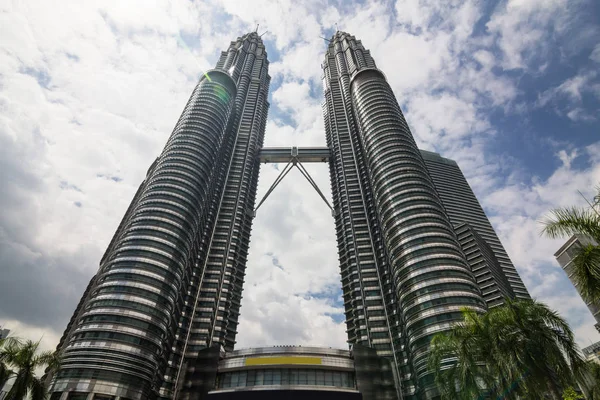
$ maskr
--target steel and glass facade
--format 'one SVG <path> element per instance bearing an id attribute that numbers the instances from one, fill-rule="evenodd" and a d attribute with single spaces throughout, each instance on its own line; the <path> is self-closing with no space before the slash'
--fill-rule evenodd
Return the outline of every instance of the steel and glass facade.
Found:
<path id="1" fill-rule="evenodd" d="M 515 295 L 493 250 L 478 232 L 473 227 L 466 223 L 461 223 L 454 226 L 459 242 L 461 246 L 486 302 L 489 308 L 505 304 L 505 299 L 514 299 Z"/>
<path id="2" fill-rule="evenodd" d="M 486 305 L 422 158 L 390 86 L 361 41 L 344 32 L 337 32 L 330 41 L 323 65 L 323 76 L 325 101 L 323 105 L 327 142 L 331 150 L 330 172 L 336 216 L 336 227 L 349 342 L 367 345 L 376 349 L 379 355 L 388 357 L 395 363 L 399 388 L 404 399 L 431 398 L 437 396 L 432 374 L 426 367 L 430 340 L 437 333 L 445 331 L 461 318 L 460 307 L 469 306 L 483 313 Z"/>
<path id="3" fill-rule="evenodd" d="M 187 378 L 197 367 L 199 350 L 215 345 L 231 351 L 234 345 L 252 218 L 259 168 L 258 152 L 262 145 L 268 110 L 267 98 L 269 83 L 267 53 L 258 34 L 252 33 L 239 38 L 222 54 L 215 68 L 201 76 L 163 151 L 152 165 L 127 211 L 59 344 L 64 359 L 62 367 L 53 378 L 52 399 L 105 399 L 192 398 L 195 383 Z"/>
<path id="4" fill-rule="evenodd" d="M 503 304 L 503 298 L 531 299 L 529 294 L 519 275 L 480 204 L 456 161 L 440 156 L 437 152 L 421 151 L 427 169 L 449 218 L 455 229 L 464 252 L 486 300 L 491 307 Z"/>
<path id="5" fill-rule="evenodd" d="M 64 365 L 51 377 L 52 400 L 112 400 L 233 398 L 272 395 L 278 390 L 290 398 L 299 398 L 298 390 L 311 397 L 381 399 L 434 399 L 438 394 L 427 364 L 431 338 L 461 320 L 461 308 L 467 306 L 483 313 L 487 308 L 487 280 L 476 274 L 467 244 L 477 243 L 477 257 L 484 260 L 495 283 L 510 269 L 497 244 L 474 216 L 479 211 L 454 208 L 454 187 L 440 187 L 427 155 L 419 151 L 387 80 L 359 39 L 340 31 L 331 38 L 323 64 L 325 134 L 328 148 L 262 148 L 269 105 L 267 101 L 270 78 L 266 50 L 258 34 L 253 32 L 237 39 L 220 56 L 215 68 L 201 77 L 161 154 L 149 169 L 124 216 L 59 343 Z M 329 162 L 348 341 L 352 352 L 311 348 L 234 351 L 260 162 Z M 527 294 L 511 274 L 494 288 Z M 283 359 L 277 368 L 263 362 Z"/>

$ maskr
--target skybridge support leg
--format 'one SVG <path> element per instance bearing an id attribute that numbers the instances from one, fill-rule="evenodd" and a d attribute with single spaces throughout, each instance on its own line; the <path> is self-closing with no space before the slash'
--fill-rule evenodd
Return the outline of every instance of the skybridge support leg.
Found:
<path id="1" fill-rule="evenodd" d="M 267 192 L 265 194 L 254 210 L 254 217 L 256 217 L 257 211 L 267 198 L 273 191 L 277 186 L 285 177 L 293 167 L 297 168 L 319 195 L 324 202 L 331 211 L 333 216 L 335 217 L 336 213 L 316 183 L 302 164 L 297 157 L 297 151 L 294 155 L 294 151 L 292 154 L 292 158 L 278 176 Z"/>
<path id="2" fill-rule="evenodd" d="M 267 198 L 273 191 L 277 186 L 289 172 L 293 167 L 295 164 L 292 159 L 280 173 L 274 182 L 269 189 L 265 194 L 254 210 L 254 217 L 256 217 L 256 215 L 257 211 Z"/>

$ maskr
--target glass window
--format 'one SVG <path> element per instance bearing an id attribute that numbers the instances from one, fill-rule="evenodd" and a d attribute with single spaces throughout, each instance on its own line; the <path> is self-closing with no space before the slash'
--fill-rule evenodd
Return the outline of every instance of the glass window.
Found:
<path id="1" fill-rule="evenodd" d="M 305 370 L 300 370 L 298 374 L 298 384 L 302 385 L 306 385 L 307 383 L 307 371 Z"/>
<path id="2" fill-rule="evenodd" d="M 264 372 L 261 370 L 257 370 L 255 376 L 254 384 L 257 385 L 263 385 L 264 379 Z"/>
<path id="3" fill-rule="evenodd" d="M 231 374 L 227 373 L 229 374 L 224 374 L 222 377 L 221 383 L 221 387 L 226 388 L 232 387 L 231 386 Z"/>
<path id="4" fill-rule="evenodd" d="M 281 371 L 279 370 L 274 370 L 272 373 L 272 381 L 273 385 L 277 385 L 281 384 L 282 379 L 281 378 Z"/>
<path id="5" fill-rule="evenodd" d="M 247 386 L 247 373 L 246 371 L 243 371 L 239 372 L 238 386 L 245 387 L 243 386 Z"/>
<path id="6" fill-rule="evenodd" d="M 310 385 L 315 385 L 316 383 L 316 371 L 314 370 L 308 370 L 307 373 L 307 384 Z"/>
<path id="7" fill-rule="evenodd" d="M 247 376 L 247 386 L 254 386 L 255 384 L 256 371 L 254 370 L 250 371 L 248 371 Z"/>
<path id="8" fill-rule="evenodd" d="M 231 375 L 231 387 L 237 387 L 238 385 L 239 374 L 237 372 L 233 372 Z"/>
<path id="9" fill-rule="evenodd" d="M 271 370 L 266 370 L 264 373 L 264 377 L 263 384 L 266 385 L 272 385 L 273 381 L 273 371 Z"/>
<path id="10" fill-rule="evenodd" d="M 316 372 L 316 384 L 321 386 L 325 384 L 325 378 L 324 371 L 318 370 Z"/>
<path id="11" fill-rule="evenodd" d="M 341 377 L 342 373 L 336 371 L 336 372 L 333 373 L 333 385 L 337 387 L 338 387 L 342 386 L 341 379 Z"/>
<path id="12" fill-rule="evenodd" d="M 325 371 L 325 386 L 333 386 L 333 375 L 332 371 Z"/>
<path id="13" fill-rule="evenodd" d="M 69 400 L 86 400 L 88 395 L 87 393 L 72 393 L 68 396 Z"/>
<path id="14" fill-rule="evenodd" d="M 349 374 L 345 372 L 344 372 L 342 373 L 341 374 L 341 386 L 344 387 L 350 387 L 349 378 L 348 376 Z"/>
<path id="15" fill-rule="evenodd" d="M 290 371 L 290 376 L 289 383 L 292 384 L 298 384 L 298 370 L 292 369 Z"/>
<path id="16" fill-rule="evenodd" d="M 240 371 L 225 373 L 219 378 L 219 388 L 226 388 L 265 385 L 301 385 L 347 387 L 354 387 L 354 379 L 352 373 L 341 371 L 328 371 L 317 369 L 310 369 L 306 368 L 298 369 L 272 369 L 259 369 L 247 371 Z"/>

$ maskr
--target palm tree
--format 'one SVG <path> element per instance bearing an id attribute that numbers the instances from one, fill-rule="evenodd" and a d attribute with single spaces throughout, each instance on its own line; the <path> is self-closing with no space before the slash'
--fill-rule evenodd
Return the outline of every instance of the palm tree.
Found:
<path id="1" fill-rule="evenodd" d="M 556 399 L 560 399 L 562 387 L 570 386 L 581 377 L 584 362 L 574 341 L 574 336 L 567 323 L 556 313 L 543 304 L 535 301 L 517 301 L 507 300 L 505 305 L 494 308 L 481 316 L 470 310 L 463 310 L 465 320 L 447 333 L 438 335 L 433 340 L 429 363 L 444 399 L 481 399 L 496 398 L 513 399 L 518 397 L 530 399 L 542 399 L 545 393 L 549 393 Z"/>
<path id="2" fill-rule="evenodd" d="M 486 316 L 478 313 L 471 309 L 466 308 L 462 310 L 463 316 L 463 321 L 455 326 L 451 331 L 446 334 L 436 335 L 431 342 L 432 348 L 428 362 L 429 368 L 434 371 L 435 382 L 441 392 L 444 399 L 469 400 L 476 399 L 490 387 L 494 387 L 494 375 L 490 373 L 489 367 L 484 361 L 492 348 L 493 343 L 489 339 L 491 335 L 488 329 L 489 325 L 486 321 Z"/>
<path id="3" fill-rule="evenodd" d="M 544 226 L 542 233 L 551 238 L 569 237 L 576 234 L 584 235 L 594 240 L 596 244 L 586 244 L 577 249 L 572 261 L 573 282 L 578 288 L 582 296 L 589 301 L 600 301 L 600 186 L 596 187 L 597 194 L 591 202 L 586 200 L 589 207 L 576 207 L 558 208 L 550 211 L 550 215 L 541 221 Z"/>
<path id="4" fill-rule="evenodd" d="M 6 347 L 5 362 L 10 365 L 15 369 L 13 386 L 7 395 L 6 400 L 21 400 L 27 398 L 34 400 L 44 400 L 47 396 L 47 391 L 43 380 L 35 375 L 35 370 L 47 366 L 52 372 L 58 368 L 60 361 L 57 353 L 49 351 L 39 352 L 40 341 L 36 342 L 28 340 L 24 342 L 16 342 Z"/>
<path id="5" fill-rule="evenodd" d="M 495 308 L 490 311 L 488 317 L 495 326 L 493 330 L 497 336 L 499 351 L 496 361 L 500 368 L 505 374 L 511 372 L 521 375 L 527 375 L 520 385 L 530 394 L 535 393 L 541 394 L 547 392 L 553 395 L 555 399 L 560 399 L 562 387 L 570 386 L 577 380 L 581 378 L 585 363 L 574 340 L 574 334 L 564 319 L 544 304 L 536 301 L 517 301 L 507 300 L 504 306 Z"/>
<path id="6" fill-rule="evenodd" d="M 590 360 L 587 364 L 586 375 L 583 384 L 581 385 L 586 395 L 588 400 L 600 400 L 600 364 L 599 364 Z"/>
<path id="7" fill-rule="evenodd" d="M 7 364 L 5 360 L 8 347 L 17 340 L 12 337 L 5 338 L 0 339 L 0 390 L 1 390 L 14 373 Z"/>

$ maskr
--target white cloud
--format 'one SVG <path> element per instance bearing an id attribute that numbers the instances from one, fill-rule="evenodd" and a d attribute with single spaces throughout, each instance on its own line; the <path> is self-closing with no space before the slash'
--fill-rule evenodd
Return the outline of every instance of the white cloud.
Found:
<path id="1" fill-rule="evenodd" d="M 558 51 L 567 60 L 589 46 L 597 43 L 598 25 L 588 19 L 588 11 L 592 4 L 586 0 L 506 0 L 498 3 L 495 11 L 486 25 L 489 32 L 497 38 L 499 48 L 502 52 L 502 67 L 506 69 L 527 69 L 537 70 L 547 60 L 551 59 L 550 54 Z"/>
<path id="2" fill-rule="evenodd" d="M 272 63 L 269 70 L 270 74 L 275 78 L 281 76 L 287 81 L 291 80 L 310 81 L 314 85 L 319 85 L 322 72 L 320 66 L 320 62 L 314 62 L 323 58 L 323 40 L 318 38 L 309 42 L 305 42 L 296 44 L 283 54 L 280 61 Z"/>
<path id="3" fill-rule="evenodd" d="M 36 341 L 34 342 L 40 341 L 40 349 L 50 349 L 54 348 L 60 339 L 60 335 L 56 331 L 49 327 L 42 327 L 25 324 L 17 320 L 5 320 L 3 323 L 2 328 L 10 328 L 10 336 L 18 337 L 22 339 Z"/>
<path id="4" fill-rule="evenodd" d="M 597 44 L 590 55 L 590 59 L 598 63 L 600 63 L 600 44 Z"/>
<path id="5" fill-rule="evenodd" d="M 281 50 L 297 42 L 306 40 L 315 41 L 321 34 L 321 28 L 316 16 L 321 8 L 320 2 L 312 0 L 301 3 L 294 2 L 290 0 L 260 0 L 252 2 L 240 2 L 236 0 L 223 0 L 221 4 L 227 13 L 240 19 L 253 29 L 257 23 L 270 32 L 269 36 L 274 38 L 277 48 Z"/>
<path id="6" fill-rule="evenodd" d="M 558 19 L 565 16 L 568 11 L 568 2 L 564 0 L 510 0 L 501 3 L 497 6 L 501 9 L 494 13 L 487 26 L 491 33 L 499 35 L 499 45 L 503 53 L 503 67 L 509 69 L 526 68 L 528 62 L 534 57 L 547 50 L 544 46 L 546 36 L 551 34 Z"/>
<path id="7" fill-rule="evenodd" d="M 553 255 L 567 239 L 550 239 L 540 236 L 542 226 L 540 222 L 549 210 L 553 208 L 574 205 L 586 205 L 585 201 L 577 191 L 583 192 L 589 199 L 592 195 L 593 189 L 600 181 L 600 165 L 596 154 L 600 141 L 589 146 L 580 154 L 576 151 L 559 151 L 556 156 L 561 160 L 561 164 L 547 180 L 532 179 L 531 182 L 523 181 L 516 185 L 505 186 L 490 193 L 480 197 L 486 210 L 493 215 L 492 222 L 502 242 L 533 296 L 555 308 L 569 321 L 579 334 L 578 339 L 582 345 L 590 340 L 597 341 L 600 337 L 596 331 L 587 327 L 594 324 L 591 314 L 568 280 L 565 273 L 561 270 Z M 571 163 L 579 157 L 584 158 L 587 168 L 574 168 Z"/>
<path id="8" fill-rule="evenodd" d="M 563 96 L 575 103 L 581 103 L 583 92 L 590 90 L 590 83 L 593 81 L 597 74 L 596 72 L 589 72 L 587 73 L 580 74 L 566 80 L 558 86 L 548 90 L 541 94 L 538 100 L 539 106 L 544 106 L 557 97 Z"/>
<path id="9" fill-rule="evenodd" d="M 570 153 L 563 149 L 564 150 L 560 150 L 557 154 L 558 158 L 562 161 L 564 167 L 568 168 L 567 169 L 571 167 L 571 162 L 576 158 L 578 154 L 577 150 L 574 150 L 570 152 Z"/>
<path id="10" fill-rule="evenodd" d="M 505 245 L 534 293 L 570 317 L 580 337 L 591 338 L 585 308 L 571 290 L 553 294 L 550 288 L 566 284 L 551 254 L 561 244 L 539 238 L 536 220 L 550 207 L 579 202 L 575 189 L 591 188 L 600 175 L 597 147 L 557 152 L 562 164 L 546 179 L 535 179 L 520 171 L 508 154 L 497 154 L 489 146 L 499 133 L 489 114 L 496 110 L 511 114 L 520 91 L 517 79 L 499 73 L 499 67 L 545 71 L 553 60 L 544 58 L 551 33 L 564 37 L 576 7 L 561 0 L 502 2 L 489 18 L 486 31 L 476 33 L 485 11 L 480 2 L 407 1 L 324 4 L 320 1 L 209 1 L 63 2 L 55 4 L 26 0 L 0 4 L 0 175 L 6 194 L 0 219 L 3 273 L 42 299 L 37 312 L 32 304 L 23 305 L 28 315 L 18 318 L 18 307 L 1 298 L 0 309 L 3 324 L 35 337 L 45 332 L 44 346 L 53 347 L 66 322 L 145 172 L 162 147 L 201 72 L 212 67 L 218 55 L 236 36 L 261 25 L 271 58 L 272 102 L 265 141 L 265 146 L 326 145 L 321 110 L 320 64 L 326 47 L 321 37 L 336 26 L 361 38 L 387 76 L 419 144 L 458 161 L 493 218 Z M 293 170 L 263 205 L 254 223 L 238 339 L 240 347 L 268 344 L 319 344 L 344 347 L 345 335 L 338 298 L 339 278 L 334 226 L 330 211 L 301 175 Z M 589 115 L 584 96 L 597 90 L 592 72 L 583 73 L 541 93 L 547 105 L 564 98 L 575 104 L 563 113 L 575 121 Z M 321 189 L 329 196 L 329 172 L 326 164 L 308 167 Z M 69 282 L 69 291 L 18 275 L 21 270 L 45 279 L 51 275 Z M 267 164 L 261 170 L 259 197 L 265 192 L 280 171 Z M 44 308 L 48 297 L 60 299 L 61 310 Z M 582 156 L 589 159 L 588 167 L 576 169 Z M 589 57 L 598 61 L 597 47 Z M 533 64 L 544 59 L 544 68 Z"/>

